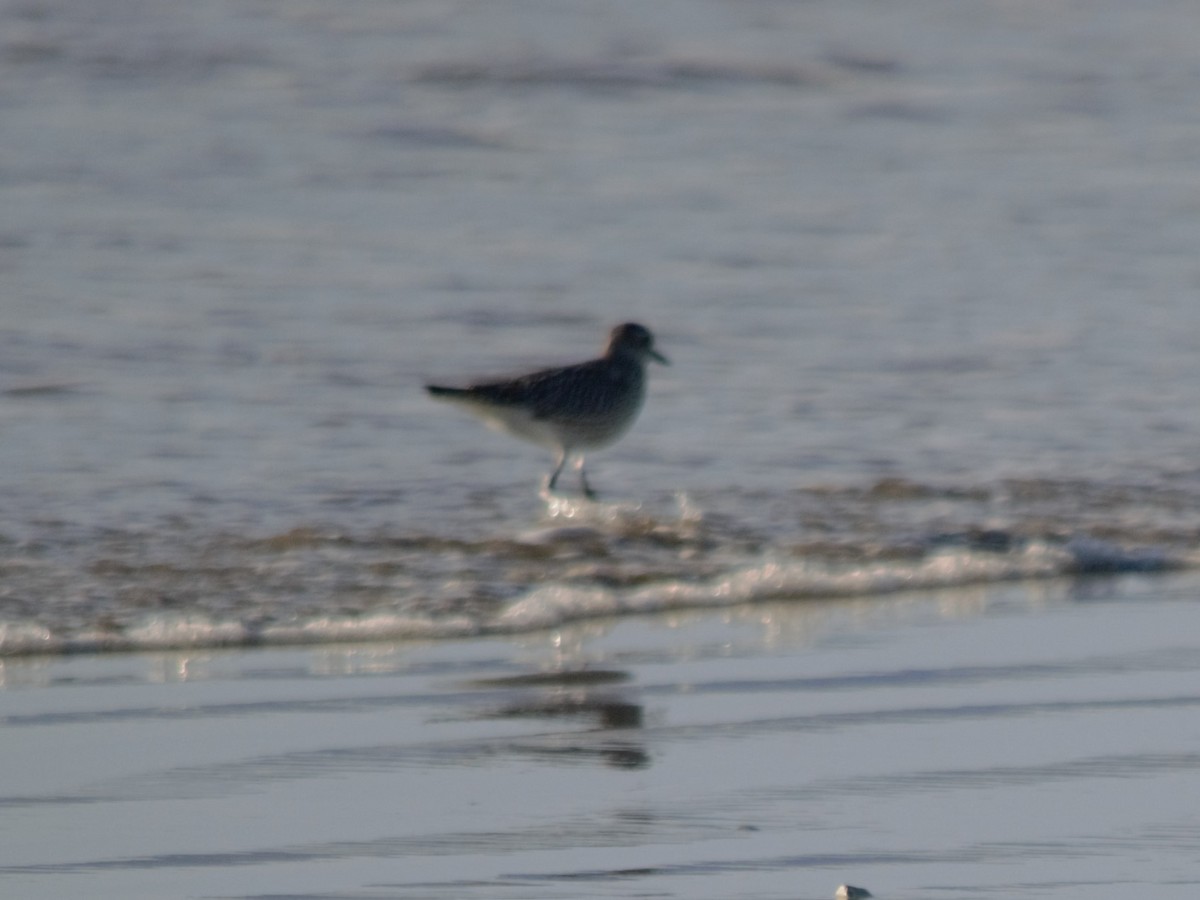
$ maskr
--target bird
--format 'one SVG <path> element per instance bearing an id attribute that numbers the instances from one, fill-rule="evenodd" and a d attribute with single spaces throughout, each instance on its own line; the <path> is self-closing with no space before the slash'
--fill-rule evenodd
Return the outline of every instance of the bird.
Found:
<path id="1" fill-rule="evenodd" d="M 874 897 L 867 889 L 850 885 L 844 884 L 839 886 L 835 892 L 835 900 L 863 900 Z"/>
<path id="2" fill-rule="evenodd" d="M 481 380 L 460 388 L 427 383 L 426 389 L 433 398 L 459 404 L 482 418 L 490 426 L 530 442 L 556 450 L 557 461 L 546 485 L 553 493 L 559 477 L 568 460 L 575 456 L 583 495 L 594 501 L 597 495 L 588 482 L 584 466 L 584 452 L 612 444 L 630 429 L 644 402 L 647 361 L 669 365 L 668 359 L 656 349 L 654 336 L 644 325 L 628 322 L 612 328 L 603 356 L 573 365 L 542 369 L 510 379 Z"/>

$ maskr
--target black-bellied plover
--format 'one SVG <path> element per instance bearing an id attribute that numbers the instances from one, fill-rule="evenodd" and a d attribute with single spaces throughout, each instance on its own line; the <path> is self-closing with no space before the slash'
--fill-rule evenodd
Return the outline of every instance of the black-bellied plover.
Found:
<path id="1" fill-rule="evenodd" d="M 645 364 L 650 359 L 666 365 L 669 361 L 655 349 L 652 333 L 640 324 L 626 323 L 613 328 L 603 357 L 578 364 L 537 371 L 511 379 L 478 382 L 462 388 L 427 385 L 426 389 L 435 398 L 460 403 L 490 424 L 515 436 L 556 450 L 559 458 L 546 486 L 552 491 L 568 459 L 575 457 L 583 492 L 589 499 L 595 497 L 584 472 L 583 451 L 606 446 L 620 438 L 634 422 L 643 404 L 645 389 Z"/>

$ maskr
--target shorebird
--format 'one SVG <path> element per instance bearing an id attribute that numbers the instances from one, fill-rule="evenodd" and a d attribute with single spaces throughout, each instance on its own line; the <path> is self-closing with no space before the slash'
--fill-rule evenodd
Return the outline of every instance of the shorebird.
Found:
<path id="1" fill-rule="evenodd" d="M 554 449 L 559 456 L 546 486 L 552 492 L 567 461 L 574 455 L 584 496 L 596 499 L 585 475 L 583 451 L 607 446 L 622 436 L 634 422 L 643 404 L 645 389 L 645 365 L 650 359 L 665 365 L 669 361 L 655 349 L 653 334 L 641 324 L 626 323 L 613 328 L 604 354 L 599 358 L 568 366 L 541 370 L 511 379 L 482 381 L 460 388 L 428 384 L 425 389 L 435 398 L 461 404 L 492 426 L 527 441 Z"/>

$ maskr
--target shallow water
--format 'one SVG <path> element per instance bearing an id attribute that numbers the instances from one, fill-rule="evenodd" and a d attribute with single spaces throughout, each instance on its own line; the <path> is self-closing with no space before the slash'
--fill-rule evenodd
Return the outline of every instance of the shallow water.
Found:
<path id="1" fill-rule="evenodd" d="M 1081 540 L 1091 568 L 1193 565 L 1199 473 L 1197 237 L 1195 17 L 1187 4 L 1056 6 L 1016 11 L 1007 4 L 687 4 L 685 8 L 504 3 L 469 9 L 443 3 L 78 4 L 48 0 L 3 6 L 0 264 L 6 287 L 0 314 L 0 563 L 4 576 L 2 652 L 474 633 L 609 612 L 829 593 L 956 580 L 921 568 L 956 568 L 965 582 L 1072 571 Z M 420 384 L 594 354 L 612 322 L 647 321 L 676 365 L 653 371 L 647 413 L 624 442 L 592 460 L 593 479 L 611 504 L 593 509 L 536 498 L 549 459 L 425 398 Z"/>
<path id="2" fill-rule="evenodd" d="M 954 560 L 965 581 L 1072 570 L 1070 541 L 1122 565 L 1192 565 L 1196 547 L 1198 326 L 1194 152 L 1200 132 L 1188 5 L 1070 7 L 942 4 L 688 4 L 684 10 L 501 3 L 468 10 L 446 3 L 78 4 L 48 1 L 4 5 L 0 257 L 6 288 L 0 315 L 0 530 L 5 652 L 477 632 L 513 626 L 512 604 L 541 606 L 529 623 L 554 624 L 537 590 L 553 584 L 561 617 L 819 592 L 850 563 L 863 593 L 924 580 L 912 559 L 983 540 L 995 560 Z M 421 383 L 585 357 L 620 319 L 648 322 L 676 365 L 654 370 L 647 411 L 630 437 L 592 461 L 593 478 L 612 505 L 590 510 L 536 498 L 550 460 L 426 399 Z M 859 561 L 906 557 L 864 579 Z"/>
<path id="3" fill-rule="evenodd" d="M 0 776 L 1 887 L 20 896 L 422 898 L 631 896 L 829 898 L 838 883 L 862 884 L 889 898 L 1186 898 L 1197 891 L 1195 795 L 1200 762 L 1196 749 L 1200 678 L 1198 581 L 1193 575 L 998 587 L 813 604 L 786 603 L 581 625 L 547 636 L 269 650 L 27 658 L 4 663 L 0 705 L 7 762 Z"/>
<path id="4" fill-rule="evenodd" d="M 865 885 L 879 897 L 1181 897 L 1194 895 L 1195 604 L 1200 502 L 1200 283 L 1198 18 L 1190 2 L 1115 3 L 545 3 L 0 1 L 0 704 L 5 721 L 0 880 L 23 896 L 566 897 L 570 895 L 827 898 L 839 882 Z M 585 358 L 625 319 L 647 323 L 674 365 L 652 370 L 647 409 L 629 436 L 588 463 L 601 503 L 538 494 L 550 459 L 426 398 L 422 384 Z M 585 666 L 613 680 L 535 680 Z"/>

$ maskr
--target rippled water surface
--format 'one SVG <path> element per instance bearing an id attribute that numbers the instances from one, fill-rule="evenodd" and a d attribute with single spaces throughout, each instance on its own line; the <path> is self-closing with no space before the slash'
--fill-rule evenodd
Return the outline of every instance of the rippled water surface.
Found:
<path id="1" fill-rule="evenodd" d="M 643 3 L 2 0 L 0 10 L 0 697 L 9 773 L 0 802 L 0 878 L 24 896 L 75 896 L 95 879 L 111 896 L 830 896 L 839 881 L 865 884 L 879 897 L 1192 897 L 1194 876 L 1195 598 L 1200 502 L 1200 179 L 1200 19 L 1191 3 L 715 2 Z M 600 503 L 538 493 L 552 460 L 426 397 L 421 385 L 586 358 L 626 319 L 649 325 L 673 365 L 652 368 L 646 410 L 626 439 L 588 461 Z"/>
<path id="2" fill-rule="evenodd" d="M 1089 567 L 1191 566 L 1196 548 L 1198 313 L 1195 18 L 1186 4 L 1012 7 L 1008 4 L 610 4 L 290 3 L 43 2 L 4 4 L 0 250 L 5 289 L 0 321 L 1 652 L 487 631 L 599 613 L 846 591 L 846 565 L 864 593 L 892 585 L 1062 574 L 1085 542 Z M 628 318 L 649 323 L 675 366 L 653 370 L 646 414 L 626 440 L 591 463 L 605 506 L 546 503 L 535 492 L 551 460 L 427 399 L 420 384 L 593 355 L 611 323 Z"/>

